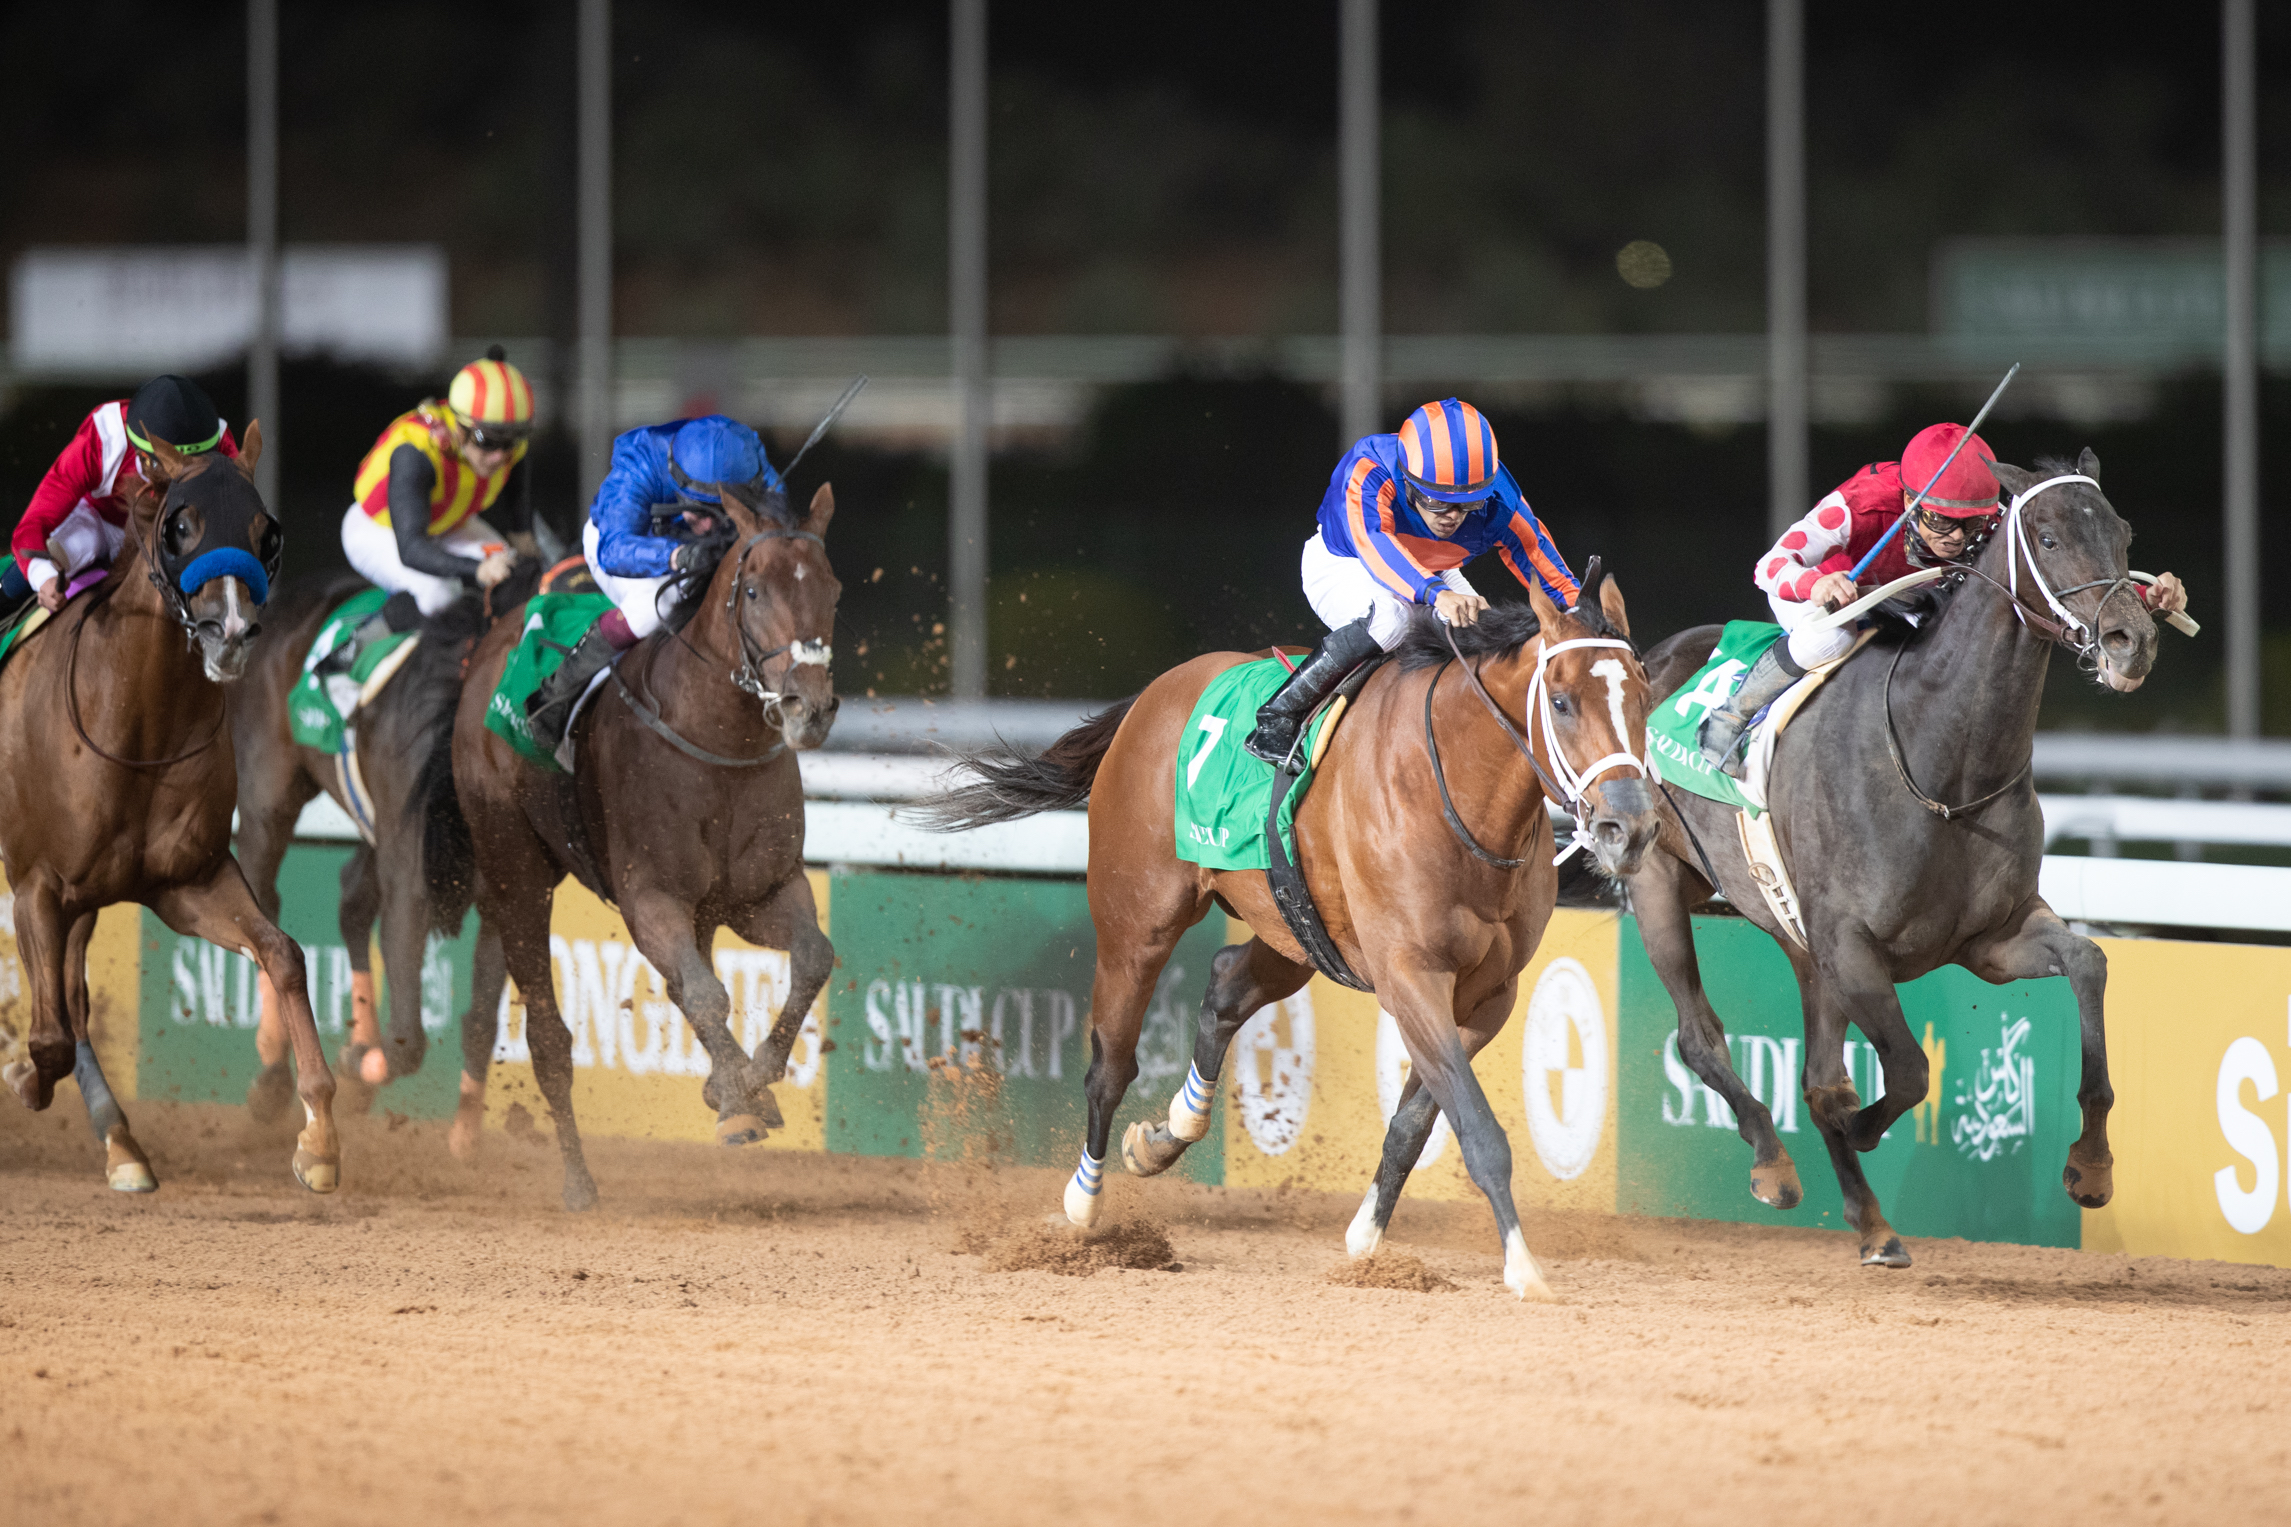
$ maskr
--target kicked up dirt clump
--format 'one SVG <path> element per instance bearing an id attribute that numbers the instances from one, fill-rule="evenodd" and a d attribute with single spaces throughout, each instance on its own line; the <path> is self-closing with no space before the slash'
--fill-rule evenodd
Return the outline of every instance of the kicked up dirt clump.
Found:
<path id="1" fill-rule="evenodd" d="M 1426 1293 L 1457 1291 L 1458 1285 L 1435 1272 L 1417 1257 L 1400 1251 L 1380 1250 L 1365 1258 L 1342 1260 L 1330 1269 L 1324 1280 L 1329 1284 L 1353 1288 L 1387 1289 Z"/>
<path id="2" fill-rule="evenodd" d="M 1071 1276 L 1089 1276 L 1105 1268 L 1181 1270 L 1164 1227 L 1150 1220 L 1114 1224 L 1102 1230 L 1060 1229 L 1041 1224 L 1015 1226 L 994 1237 L 973 1236 L 963 1249 L 984 1256 L 987 1270 L 1001 1272 L 1040 1270 Z"/>

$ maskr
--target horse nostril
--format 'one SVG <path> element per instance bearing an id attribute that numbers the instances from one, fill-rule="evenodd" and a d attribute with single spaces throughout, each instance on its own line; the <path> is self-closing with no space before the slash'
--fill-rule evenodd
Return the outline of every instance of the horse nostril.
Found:
<path id="1" fill-rule="evenodd" d="M 1594 821 L 1592 832 L 1596 842 L 1609 847 L 1619 847 L 1627 841 L 1629 835 L 1623 824 L 1615 818 L 1600 818 Z"/>

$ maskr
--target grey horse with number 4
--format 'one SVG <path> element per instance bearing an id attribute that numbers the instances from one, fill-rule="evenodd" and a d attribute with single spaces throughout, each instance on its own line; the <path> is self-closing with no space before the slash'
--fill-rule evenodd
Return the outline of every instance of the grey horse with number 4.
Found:
<path id="1" fill-rule="evenodd" d="M 2064 975 L 2074 988 L 2082 1028 L 2081 1133 L 2068 1152 L 2063 1184 L 2078 1205 L 2101 1207 L 2114 1191 L 2107 1125 L 2112 1102 L 2104 1032 L 2105 958 L 2095 943 L 2073 932 L 2037 892 L 2044 831 L 2030 768 L 2039 705 L 2054 646 L 2067 648 L 2109 689 L 2127 693 L 2143 683 L 2156 657 L 2157 633 L 2142 575 L 2128 570 L 2129 527 L 2101 493 L 2099 460 L 2087 449 L 2073 468 L 2046 461 L 2037 472 L 1991 464 L 2011 503 L 1961 560 L 1892 612 L 1878 638 L 1811 697 L 1776 746 L 1766 792 L 1807 935 L 1802 947 L 1772 912 L 1752 877 L 1729 807 L 1679 791 L 1666 792 L 1677 812 L 1627 885 L 1651 962 L 1677 1008 L 1679 1055 L 1735 1112 L 1741 1137 L 1753 1148 L 1752 1194 L 1779 1210 L 1796 1206 L 1803 1190 L 1767 1109 L 1732 1069 L 1723 1025 L 1700 984 L 1689 913 L 1717 890 L 1780 943 L 1800 983 L 1805 1037 L 1802 1093 L 1832 1161 L 1864 1265 L 1907 1267 L 1911 1258 L 1884 1215 L 1858 1161 L 1928 1092 L 1928 1059 L 1909 1031 L 1894 986 L 1954 963 L 1993 983 Z M 1674 694 L 1706 661 L 1720 628 L 1682 631 L 1646 654 L 1655 693 Z M 1843 1048 L 1849 1023 L 1865 1033 L 1882 1063 L 1883 1097 L 1864 1105 L 1846 1072 Z M 2170 612 L 2184 596 L 2168 573 L 2155 582 L 2154 608 Z"/>

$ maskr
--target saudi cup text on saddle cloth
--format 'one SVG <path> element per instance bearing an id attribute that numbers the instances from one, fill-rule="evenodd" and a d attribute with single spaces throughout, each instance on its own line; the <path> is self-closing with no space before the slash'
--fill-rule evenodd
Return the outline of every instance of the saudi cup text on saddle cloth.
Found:
<path id="1" fill-rule="evenodd" d="M 557 759 L 532 736 L 525 709 L 527 698 L 561 667 L 571 649 L 614 604 L 607 595 L 575 592 L 537 595 L 527 603 L 524 629 L 489 701 L 485 719 L 487 729 L 502 737 L 519 755 L 549 772 L 562 772 Z"/>
<path id="2" fill-rule="evenodd" d="M 1241 743 L 1256 725 L 1257 712 L 1286 679 L 1289 668 L 1277 658 L 1236 664 L 1213 679 L 1190 714 L 1179 747 L 1175 788 L 1176 857 L 1212 869 L 1268 869 L 1269 858 L 1263 836 L 1274 775 L 1273 767 L 1248 754 Z M 1283 804 L 1279 823 L 1294 859 L 1293 814 L 1310 776 L 1307 772 Z M 1301 759 L 1309 758 L 1330 716 L 1325 708 L 1297 750 Z"/>
<path id="3" fill-rule="evenodd" d="M 1701 752 L 1700 733 L 1705 716 L 1730 700 L 1757 659 L 1783 635 L 1781 627 L 1769 622 L 1728 621 L 1709 660 L 1690 682 L 1655 706 L 1648 721 L 1648 757 L 1663 781 L 1728 806 L 1760 814 L 1763 808 L 1751 801 L 1737 781 L 1709 763 Z"/>

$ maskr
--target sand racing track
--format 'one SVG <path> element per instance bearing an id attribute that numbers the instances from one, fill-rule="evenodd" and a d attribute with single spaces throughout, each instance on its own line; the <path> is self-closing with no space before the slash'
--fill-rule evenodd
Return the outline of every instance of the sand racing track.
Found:
<path id="1" fill-rule="evenodd" d="M 492 1132 L 477 1170 L 453 1162 L 438 1127 L 374 1117 L 348 1122 L 344 1192 L 318 1200 L 287 1180 L 284 1143 L 227 1109 L 138 1103 L 133 1116 L 165 1183 L 154 1199 L 111 1194 L 69 1086 L 45 1116 L 0 1107 L 0 1461 L 10 1523 L 238 1523 L 1391 1522 L 2283 1522 L 2291 1465 L 2291 1271 L 1923 1240 L 1906 1274 L 1859 1270 L 1841 1234 L 1532 1214 L 1528 1228 L 1566 1302 L 1525 1308 L 1504 1295 L 1484 1208 L 1402 1204 L 1386 1283 L 1453 1283 L 1448 1290 L 1330 1284 L 1350 1201 L 1115 1179 L 1114 1213 L 1142 1229 L 1112 1251 L 1144 1265 L 1073 1276 L 1044 1268 L 1067 1249 L 1030 1238 L 1027 1219 L 1055 1201 L 1058 1174 L 601 1140 L 591 1150 L 605 1205 L 579 1219 L 559 1210 L 554 1146 Z"/>

